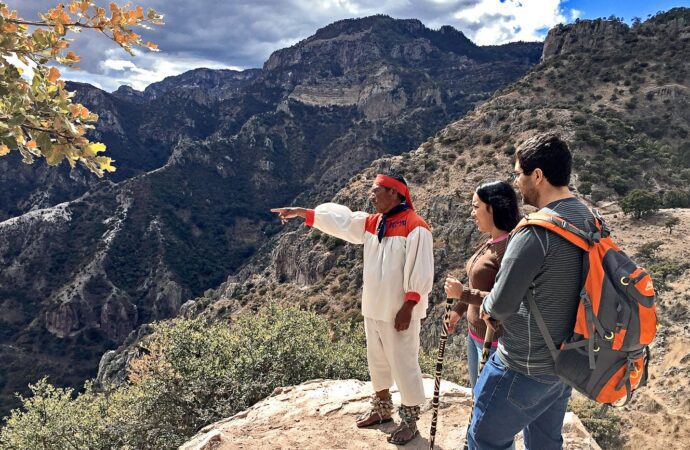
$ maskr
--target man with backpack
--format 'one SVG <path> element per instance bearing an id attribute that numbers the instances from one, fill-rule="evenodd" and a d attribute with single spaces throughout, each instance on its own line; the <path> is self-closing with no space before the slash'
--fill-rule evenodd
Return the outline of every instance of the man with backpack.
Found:
<path id="1" fill-rule="evenodd" d="M 571 389 L 555 372 L 553 357 L 530 306 L 530 296 L 537 307 L 552 339 L 557 347 L 571 336 L 580 300 L 584 251 L 552 231 L 536 226 L 528 226 L 520 229 L 511 237 L 493 288 L 482 304 L 481 315 L 490 324 L 501 321 L 503 333 L 497 350 L 481 374 L 474 389 L 475 406 L 467 437 L 470 449 L 502 449 L 510 447 L 516 434 L 523 429 L 525 449 L 561 449 L 563 442 L 561 430 Z M 561 218 L 581 230 L 592 230 L 594 220 L 590 210 L 573 196 L 568 187 L 571 172 L 572 158 L 567 144 L 554 134 L 544 134 L 528 139 L 516 151 L 514 183 L 522 195 L 524 203 Z"/>

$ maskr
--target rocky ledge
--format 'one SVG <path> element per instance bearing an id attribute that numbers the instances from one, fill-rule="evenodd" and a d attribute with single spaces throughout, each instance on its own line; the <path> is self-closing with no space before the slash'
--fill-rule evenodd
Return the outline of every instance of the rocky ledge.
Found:
<path id="1" fill-rule="evenodd" d="M 297 386 L 278 388 L 268 397 L 245 411 L 206 427 L 196 436 L 179 449 L 184 450 L 277 449 L 346 449 L 393 448 L 386 441 L 386 436 L 396 427 L 395 422 L 365 429 L 358 429 L 354 423 L 355 416 L 367 410 L 371 389 L 369 383 L 356 380 L 312 380 Z M 435 449 L 461 448 L 463 442 L 471 404 L 471 391 L 467 388 L 445 381 L 441 384 L 441 399 Z M 569 450 L 600 449 L 576 416 L 569 412 L 566 416 L 564 427 L 564 448 Z M 428 449 L 430 424 L 432 416 L 430 400 L 423 407 L 419 426 L 421 435 L 404 447 L 408 449 Z M 427 399 L 433 396 L 433 378 L 424 378 L 424 385 Z M 400 402 L 399 393 L 393 389 L 393 401 L 397 406 Z M 516 448 L 523 449 L 522 436 L 518 436 Z"/>

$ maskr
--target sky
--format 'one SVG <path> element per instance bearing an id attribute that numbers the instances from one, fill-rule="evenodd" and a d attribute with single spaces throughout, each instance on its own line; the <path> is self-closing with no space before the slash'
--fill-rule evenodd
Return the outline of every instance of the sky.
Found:
<path id="1" fill-rule="evenodd" d="M 149 84 L 198 67 L 235 69 L 260 68 L 273 51 L 290 46 L 314 34 L 316 30 L 338 20 L 384 14 L 400 19 L 419 19 L 428 28 L 437 29 L 444 25 L 453 26 L 479 45 L 501 44 L 516 41 L 539 41 L 544 39 L 549 28 L 559 23 L 570 23 L 576 20 L 615 16 L 630 23 L 634 16 L 645 20 L 648 16 L 678 6 L 690 7 L 690 0 L 383 0 L 130 0 L 132 4 L 155 9 L 164 16 L 165 25 L 150 31 L 136 29 L 145 39 L 157 43 L 161 52 L 137 51 L 136 57 L 131 57 L 108 39 L 95 33 L 76 33 L 71 47 L 82 59 L 79 65 L 80 70 L 61 69 L 64 78 L 89 83 L 110 92 L 125 84 L 142 91 Z M 17 9 L 20 17 L 33 20 L 56 4 L 59 0 L 1 0 L 11 9 Z M 103 7 L 110 1 L 97 0 Z M 125 0 L 114 0 L 121 6 Z"/>

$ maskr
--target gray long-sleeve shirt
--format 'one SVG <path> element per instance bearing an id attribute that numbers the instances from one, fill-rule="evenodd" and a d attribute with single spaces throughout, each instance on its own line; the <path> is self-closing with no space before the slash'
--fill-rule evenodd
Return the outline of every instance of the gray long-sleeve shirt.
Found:
<path id="1" fill-rule="evenodd" d="M 522 373 L 537 375 L 554 373 L 554 361 L 531 313 L 527 297 L 528 289 L 533 289 L 537 306 L 557 347 L 572 333 L 581 287 L 583 251 L 556 234 L 541 227 L 529 226 L 520 230 L 510 240 L 493 288 L 482 304 L 483 309 L 493 318 L 502 321 L 503 335 L 499 340 L 498 355 L 507 366 Z M 541 210 L 561 217 L 582 230 L 591 230 L 592 215 L 587 207 L 575 198 L 566 198 L 551 203 Z"/>

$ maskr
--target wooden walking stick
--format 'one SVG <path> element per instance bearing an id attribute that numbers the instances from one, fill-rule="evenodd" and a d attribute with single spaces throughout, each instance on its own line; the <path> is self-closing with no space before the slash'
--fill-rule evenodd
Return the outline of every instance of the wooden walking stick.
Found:
<path id="1" fill-rule="evenodd" d="M 450 298 L 446 298 L 445 311 L 436 364 L 435 373 L 434 395 L 432 401 L 433 414 L 432 417 L 430 433 L 430 444 L 429 449 L 433 450 L 437 426 L 440 392 L 440 386 L 445 349 L 445 345 L 447 340 L 450 320 L 450 312 L 453 300 Z"/>
<path id="2" fill-rule="evenodd" d="M 491 349 L 493 339 L 494 331 L 491 327 L 487 326 L 482 349 L 482 353 L 480 363 L 478 368 L 477 381 L 485 365 L 488 360 Z M 470 413 L 465 442 L 462 450 L 468 450 L 468 446 L 467 435 L 472 422 L 474 402 L 473 398 L 472 404 L 472 408 Z M 468 339 L 472 339 L 469 336 Z"/>

